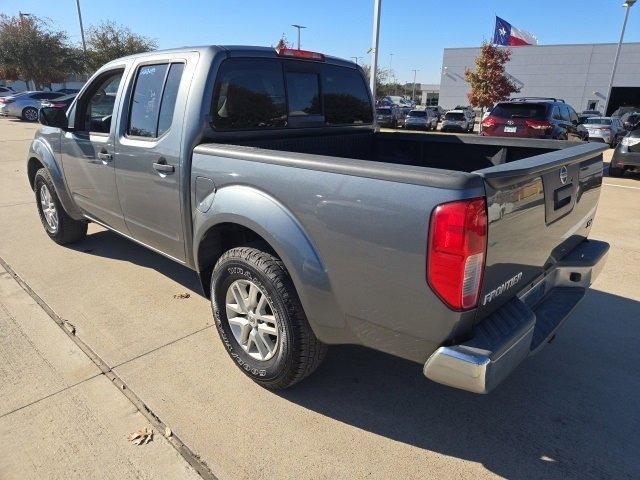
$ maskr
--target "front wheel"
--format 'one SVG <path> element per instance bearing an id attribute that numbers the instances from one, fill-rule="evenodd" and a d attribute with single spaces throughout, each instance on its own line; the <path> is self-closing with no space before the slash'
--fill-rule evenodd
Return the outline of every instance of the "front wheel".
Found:
<path id="1" fill-rule="evenodd" d="M 62 245 L 72 243 L 80 240 L 85 237 L 87 230 L 87 222 L 75 220 L 69 216 L 62 206 L 58 198 L 49 173 L 45 168 L 41 168 L 36 173 L 34 181 L 34 188 L 38 212 L 44 228 L 49 237 L 57 243 Z"/>
<path id="2" fill-rule="evenodd" d="M 614 167 L 610 166 L 609 169 L 609 176 L 612 177 L 622 177 L 624 174 L 624 168 Z"/>
<path id="3" fill-rule="evenodd" d="M 281 260 L 267 252 L 252 247 L 239 247 L 227 251 L 217 262 L 212 273 L 211 290 L 212 306 L 218 333 L 229 355 L 243 372 L 261 386 L 271 389 L 286 388 L 302 380 L 317 368 L 325 356 L 327 347 L 317 339 L 308 322 L 292 282 Z"/>

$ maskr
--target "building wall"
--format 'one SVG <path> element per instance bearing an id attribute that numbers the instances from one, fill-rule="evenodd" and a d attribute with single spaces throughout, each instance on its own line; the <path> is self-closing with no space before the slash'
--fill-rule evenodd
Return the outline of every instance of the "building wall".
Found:
<path id="1" fill-rule="evenodd" d="M 439 93 L 440 85 L 436 84 L 420 84 L 421 95 L 420 96 L 422 105 L 437 105 L 439 101 Z"/>
<path id="2" fill-rule="evenodd" d="M 604 110 L 608 86 L 617 44 L 582 44 L 580 45 L 549 45 L 513 47 L 511 61 L 506 66 L 506 71 L 522 91 L 515 96 L 541 96 L 562 98 L 578 111 L 586 109 L 590 100 L 597 101 L 597 109 Z M 465 68 L 474 68 L 474 61 L 480 52 L 480 48 L 449 48 L 444 50 L 440 90 L 440 105 L 446 108 L 469 104 L 466 96 L 470 87 L 464 79 Z M 640 87 L 640 43 L 626 43 L 622 46 L 613 87 Z"/>

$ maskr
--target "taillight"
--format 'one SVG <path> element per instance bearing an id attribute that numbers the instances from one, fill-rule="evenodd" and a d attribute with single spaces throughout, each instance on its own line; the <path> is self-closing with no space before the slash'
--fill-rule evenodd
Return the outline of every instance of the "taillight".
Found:
<path id="1" fill-rule="evenodd" d="M 484 128 L 488 128 L 496 126 L 497 122 L 496 118 L 491 116 L 488 116 L 486 119 L 481 122 L 481 123 Z"/>
<path id="2" fill-rule="evenodd" d="M 279 56 L 306 59 L 320 61 L 325 61 L 325 54 L 310 51 L 294 49 L 277 49 L 276 52 Z"/>
<path id="3" fill-rule="evenodd" d="M 529 119 L 525 122 L 527 127 L 537 130 L 545 130 L 550 129 L 553 127 L 552 126 L 548 121 L 544 120 L 537 120 Z"/>
<path id="4" fill-rule="evenodd" d="M 451 202 L 437 206 L 433 211 L 430 222 L 429 241 L 427 261 L 427 277 L 430 287 L 453 310 L 467 310 L 477 306 L 486 254 L 487 232 L 487 220 L 486 205 L 484 197 L 467 200 Z"/>

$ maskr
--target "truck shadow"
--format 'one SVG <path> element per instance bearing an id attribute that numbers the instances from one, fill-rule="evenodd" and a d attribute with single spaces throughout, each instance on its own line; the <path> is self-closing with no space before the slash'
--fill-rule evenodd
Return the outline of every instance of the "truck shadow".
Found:
<path id="1" fill-rule="evenodd" d="M 524 361 L 511 377 L 488 396 L 480 396 L 438 385 L 423 378 L 420 365 L 359 347 L 334 347 L 318 371 L 295 388 L 279 393 L 285 399 L 355 427 L 420 448 L 482 464 L 492 472 L 511 479 L 553 478 L 638 478 L 640 474 L 640 442 L 636 433 L 640 430 L 640 380 L 636 368 L 640 360 L 640 302 L 598 291 L 592 290 L 561 329 L 556 340 L 539 354 Z M 428 458 L 416 453 L 416 462 L 426 462 Z"/>
<path id="2" fill-rule="evenodd" d="M 90 234 L 80 243 L 67 246 L 70 248 L 83 253 L 129 262 L 143 267 L 152 269 L 180 284 L 198 295 L 202 295 L 202 291 L 196 272 L 182 265 L 119 235 L 108 230 L 102 230 L 97 232 Z"/>

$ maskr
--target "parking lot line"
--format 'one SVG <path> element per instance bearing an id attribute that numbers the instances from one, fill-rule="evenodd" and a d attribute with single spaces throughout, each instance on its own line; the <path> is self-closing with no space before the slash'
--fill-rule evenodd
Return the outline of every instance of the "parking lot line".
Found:
<path id="1" fill-rule="evenodd" d="M 621 188 L 631 189 L 640 190 L 640 187 L 633 186 L 629 186 L 616 184 L 605 182 L 604 183 L 605 185 L 610 186 Z"/>

